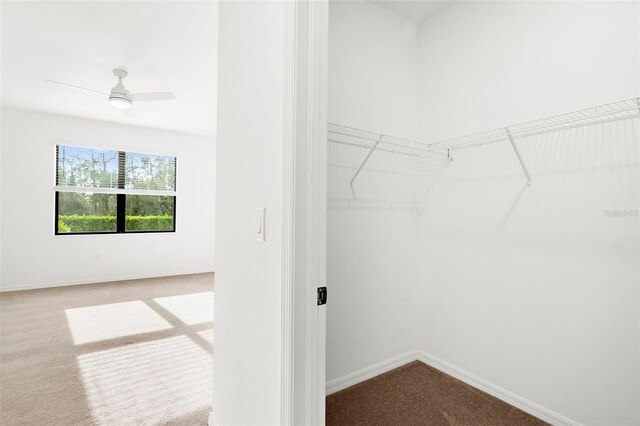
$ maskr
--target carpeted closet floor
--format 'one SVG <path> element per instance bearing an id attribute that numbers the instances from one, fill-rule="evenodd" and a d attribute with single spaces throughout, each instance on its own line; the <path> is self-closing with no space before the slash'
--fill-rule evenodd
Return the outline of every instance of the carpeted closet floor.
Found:
<path id="1" fill-rule="evenodd" d="M 416 361 L 331 395 L 326 398 L 326 426 L 377 426 L 462 425 L 495 426 L 545 425 L 548 424 L 522 411 L 418 361 Z"/>
<path id="2" fill-rule="evenodd" d="M 78 426 L 91 425 L 205 425 L 212 400 L 213 312 L 213 274 L 192 275 L 4 293 L 0 296 L 0 422 L 3 426 L 34 425 Z"/>

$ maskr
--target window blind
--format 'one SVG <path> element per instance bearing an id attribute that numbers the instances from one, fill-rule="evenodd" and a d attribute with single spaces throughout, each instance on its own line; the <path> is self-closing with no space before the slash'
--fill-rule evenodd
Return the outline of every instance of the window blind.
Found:
<path id="1" fill-rule="evenodd" d="M 56 184 L 58 187 L 81 188 L 85 190 L 88 188 L 118 188 L 118 151 L 109 151 L 86 148 L 57 145 L 56 150 L 57 165 Z"/>
<path id="2" fill-rule="evenodd" d="M 60 192 L 82 192 L 151 195 L 176 195 L 176 176 L 177 162 L 176 157 L 160 155 L 69 146 L 63 145 L 56 145 L 56 190 Z"/>

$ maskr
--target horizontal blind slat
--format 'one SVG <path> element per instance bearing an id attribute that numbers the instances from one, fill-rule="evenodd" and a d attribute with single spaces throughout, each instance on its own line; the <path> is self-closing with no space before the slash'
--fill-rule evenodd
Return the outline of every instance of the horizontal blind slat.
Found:
<path id="1" fill-rule="evenodd" d="M 101 188 L 91 187 L 78 187 L 58 186 L 54 186 L 54 190 L 60 192 L 94 193 L 114 194 L 137 195 L 162 196 L 176 196 L 178 195 L 177 191 L 152 190 L 136 189 Z"/>

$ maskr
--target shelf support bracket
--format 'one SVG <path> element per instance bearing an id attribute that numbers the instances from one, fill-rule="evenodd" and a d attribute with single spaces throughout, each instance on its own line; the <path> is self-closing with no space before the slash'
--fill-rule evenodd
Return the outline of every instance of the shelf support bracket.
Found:
<path id="1" fill-rule="evenodd" d="M 508 138 L 522 168 L 526 176 L 527 180 L 527 185 L 531 186 L 531 177 L 526 166 L 515 142 L 512 134 L 510 133 L 509 128 L 505 128 L 505 131 Z"/>
<path id="2" fill-rule="evenodd" d="M 356 179 L 363 168 L 378 145 L 381 141 L 384 135 L 380 134 L 378 138 L 370 149 L 360 165 L 356 171 L 354 175 L 350 181 L 349 188 L 353 188 L 353 184 Z"/>

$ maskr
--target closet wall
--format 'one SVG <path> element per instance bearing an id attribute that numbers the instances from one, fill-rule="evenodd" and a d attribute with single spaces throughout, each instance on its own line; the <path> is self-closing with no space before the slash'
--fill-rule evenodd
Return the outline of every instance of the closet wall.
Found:
<path id="1" fill-rule="evenodd" d="M 349 180 L 366 154 L 364 149 L 328 143 L 328 281 L 331 302 L 327 304 L 327 382 L 332 381 L 379 362 L 415 349 L 415 339 L 412 316 L 415 301 L 414 286 L 418 277 L 419 266 L 406 261 L 406 253 L 416 251 L 419 240 L 413 213 L 413 186 L 404 184 L 411 177 L 404 174 L 402 160 L 390 156 L 374 157 L 351 191 L 348 187 Z M 417 27 L 402 17 L 368 2 L 330 2 L 329 25 L 328 120 L 332 122 L 398 135 L 417 137 L 419 133 Z"/>
<path id="2" fill-rule="evenodd" d="M 347 184 L 366 152 L 362 149 L 329 142 L 328 281 L 331 295 L 327 313 L 327 373 L 330 390 L 370 367 L 390 361 L 402 362 L 404 354 L 419 351 L 428 360 L 440 360 L 575 422 L 590 424 L 640 424 L 637 402 L 640 398 L 639 260 L 639 119 L 539 135 L 517 142 L 534 179 L 530 188 L 511 148 L 506 142 L 454 152 L 454 162 L 439 158 L 417 161 L 386 153 L 375 153 L 350 191 Z M 332 2 L 330 6 L 329 85 L 329 121 L 369 130 L 431 142 L 640 95 L 638 57 L 638 3 L 627 2 L 458 2 L 419 26 L 370 2 Z"/>
<path id="3" fill-rule="evenodd" d="M 532 187 L 524 187 L 525 179 L 509 143 L 460 150 L 435 183 L 420 216 L 421 253 L 425 261 L 422 278 L 414 284 L 422 304 L 417 323 L 419 349 L 542 406 L 584 424 L 640 424 L 639 275 L 640 260 L 638 211 L 640 118 L 535 136 L 517 142 L 533 178 Z M 579 109 L 640 95 L 638 2 L 459 2 L 422 25 L 419 36 L 423 140 L 432 141 Z M 615 211 L 628 212 L 623 217 L 609 215 Z"/>

